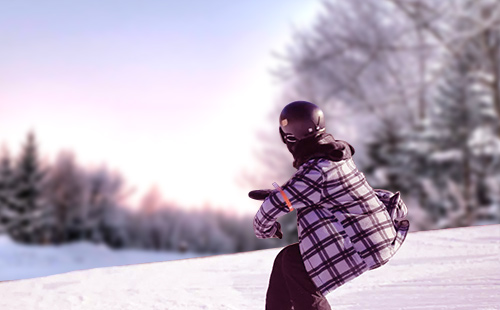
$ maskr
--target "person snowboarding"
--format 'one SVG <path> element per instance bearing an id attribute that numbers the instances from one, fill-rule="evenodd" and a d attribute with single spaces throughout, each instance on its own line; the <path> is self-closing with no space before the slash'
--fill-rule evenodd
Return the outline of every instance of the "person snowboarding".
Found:
<path id="1" fill-rule="evenodd" d="M 270 277 L 266 298 L 266 309 L 271 310 L 331 309 L 325 295 L 367 271 L 384 265 L 398 250 L 405 239 L 409 228 L 409 222 L 405 219 L 407 209 L 398 192 L 394 193 L 384 190 L 373 189 L 368 183 L 362 173 L 358 171 L 352 158 L 355 149 L 347 142 L 335 139 L 332 135 L 326 132 L 324 114 L 318 106 L 306 101 L 294 101 L 285 106 L 280 115 L 279 131 L 282 139 L 293 156 L 293 165 L 298 171 L 281 187 L 275 184 L 275 189 L 255 190 L 249 192 L 250 198 L 264 201 L 255 216 L 253 224 L 257 238 L 282 238 L 281 227 L 277 219 L 295 209 L 297 213 L 298 243 L 284 247 L 276 257 Z"/>

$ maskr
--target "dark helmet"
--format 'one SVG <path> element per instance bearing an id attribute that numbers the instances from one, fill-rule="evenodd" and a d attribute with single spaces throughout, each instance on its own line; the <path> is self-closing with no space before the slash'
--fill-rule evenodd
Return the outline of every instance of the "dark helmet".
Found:
<path id="1" fill-rule="evenodd" d="M 290 142 L 291 143 L 313 136 L 325 131 L 325 126 L 324 113 L 319 107 L 312 103 L 305 101 L 294 101 L 285 106 L 280 115 L 280 131 L 281 137 L 284 143 Z"/>

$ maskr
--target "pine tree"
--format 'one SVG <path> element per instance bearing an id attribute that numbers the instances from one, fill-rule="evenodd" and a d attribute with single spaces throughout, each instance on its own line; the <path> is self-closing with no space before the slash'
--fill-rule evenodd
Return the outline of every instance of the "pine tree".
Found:
<path id="1" fill-rule="evenodd" d="M 6 232 L 12 221 L 12 211 L 11 209 L 13 201 L 13 191 L 15 186 L 14 181 L 13 169 L 10 156 L 5 146 L 0 158 L 0 234 Z"/>
<path id="2" fill-rule="evenodd" d="M 11 224 L 8 231 L 12 238 L 17 241 L 27 243 L 31 243 L 36 242 L 39 236 L 37 235 L 43 213 L 41 195 L 42 180 L 44 175 L 40 166 L 38 155 L 37 146 L 34 133 L 30 132 L 21 154 L 15 167 L 14 178 L 16 185 L 13 192 L 13 198 L 9 207 L 13 214 Z"/>
<path id="3" fill-rule="evenodd" d="M 436 108 L 433 115 L 433 130 L 441 134 L 435 142 L 434 154 L 430 154 L 430 168 L 437 173 L 434 179 L 436 185 L 443 194 L 452 196 L 443 199 L 443 215 L 449 219 L 453 213 L 462 213 L 457 223 L 450 223 L 445 226 L 464 226 L 471 225 L 473 220 L 473 177 L 471 171 L 471 154 L 468 144 L 471 133 L 475 126 L 474 117 L 477 100 L 470 91 L 470 87 L 474 82 L 470 74 L 472 69 L 470 55 L 465 54 L 458 58 L 451 65 L 445 77 L 438 90 L 438 96 L 435 104 Z M 459 191 L 452 191 L 453 186 L 458 186 Z M 455 201 L 449 203 L 450 197 Z"/>
<path id="4" fill-rule="evenodd" d="M 491 209 L 491 188 L 487 185 L 489 178 L 499 176 L 498 164 L 496 169 L 492 163 L 500 161 L 499 152 L 485 156 L 480 152 L 478 131 L 485 132 L 485 125 L 492 133 L 495 126 L 489 126 L 494 123 L 485 118 L 484 110 L 491 101 L 492 94 L 482 90 L 479 78 L 481 70 L 481 57 L 476 51 L 477 40 L 471 39 L 456 56 L 447 63 L 443 76 L 436 90 L 432 108 L 429 112 L 429 120 L 425 127 L 421 128 L 413 138 L 426 150 L 427 154 L 418 153 L 414 148 L 412 154 L 419 164 L 414 167 L 415 171 L 422 179 L 420 183 L 420 203 L 427 209 L 436 228 L 475 225 L 481 220 L 480 209 L 487 205 Z M 491 163 L 488 169 L 484 169 L 487 160 Z M 494 142 L 490 141 L 486 143 L 493 147 Z"/>
<path id="5" fill-rule="evenodd" d="M 477 108 L 475 112 L 477 125 L 471 133 L 468 143 L 472 159 L 471 169 L 476 179 L 475 198 L 477 207 L 476 214 L 476 224 L 500 223 L 500 30 L 498 26 L 500 7 L 497 2 L 484 0 L 482 1 L 469 3 L 475 18 L 486 24 L 496 16 L 496 27 L 486 27 L 471 40 L 471 44 L 467 46 L 469 52 L 475 59 L 475 69 L 472 73 L 475 83 L 471 86 L 473 95 L 478 99 Z"/>
<path id="6" fill-rule="evenodd" d="M 366 146 L 367 158 L 369 159 L 363 166 L 362 170 L 366 175 L 371 185 L 376 188 L 381 188 L 395 192 L 398 191 L 405 193 L 411 192 L 414 178 L 409 174 L 409 166 L 411 162 L 404 152 L 405 148 L 405 143 L 409 141 L 408 133 L 404 129 L 399 127 L 396 123 L 387 122 L 381 129 L 373 133 L 373 136 Z"/>
<path id="7" fill-rule="evenodd" d="M 471 15 L 451 14 L 446 22 L 454 37 L 453 43 L 447 43 L 448 53 L 439 60 L 440 74 L 436 79 L 437 83 L 429 85 L 426 96 L 421 96 L 429 107 L 409 132 L 392 134 L 402 138 L 401 147 L 395 160 L 387 162 L 391 134 L 379 134 L 381 137 L 377 143 L 368 147 L 371 156 L 379 170 L 390 171 L 391 166 L 402 177 L 396 182 L 392 182 L 390 177 L 385 179 L 387 185 L 395 183 L 411 194 L 427 212 L 429 223 L 424 224 L 420 229 L 449 227 L 473 225 L 479 223 L 498 223 L 500 219 L 499 195 L 500 191 L 500 111 L 499 81 L 500 67 L 500 31 L 496 28 L 488 26 L 494 11 L 499 9 L 490 1 L 465 1 L 460 5 Z M 485 21 L 481 28 L 477 28 L 477 21 Z"/>

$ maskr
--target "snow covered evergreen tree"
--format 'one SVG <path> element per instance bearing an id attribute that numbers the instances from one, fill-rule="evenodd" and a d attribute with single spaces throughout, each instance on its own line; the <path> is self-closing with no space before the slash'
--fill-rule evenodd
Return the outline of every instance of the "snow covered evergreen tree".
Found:
<path id="1" fill-rule="evenodd" d="M 476 115 L 476 126 L 469 136 L 468 145 L 471 150 L 472 163 L 470 167 L 476 179 L 474 197 L 477 206 L 475 224 L 500 223 L 500 4 L 496 1 L 484 0 L 477 3 L 472 1 L 468 2 L 474 21 L 483 27 L 471 40 L 472 44 L 465 46 L 474 58 L 475 69 L 472 73 L 475 83 L 471 87 L 471 91 L 478 100 Z M 471 28 L 470 23 L 463 26 L 465 32 Z"/>
<path id="2" fill-rule="evenodd" d="M 9 209 L 12 213 L 11 222 L 7 231 L 13 239 L 19 242 L 28 243 L 33 243 L 39 241 L 37 233 L 40 226 L 42 215 L 43 217 L 42 184 L 44 174 L 40 165 L 36 141 L 34 133 L 30 132 L 27 137 L 27 141 L 22 150 L 14 169 L 14 181 L 16 185 L 13 190 L 12 198 L 9 204 Z"/>
<path id="3" fill-rule="evenodd" d="M 2 150 L 2 153 L 0 157 L 0 234 L 5 233 L 13 220 L 11 208 L 12 206 L 14 186 L 15 186 L 14 181 L 13 169 L 10 156 L 5 146 Z"/>
<path id="4" fill-rule="evenodd" d="M 498 182 L 500 174 L 500 140 L 498 134 L 500 126 L 499 110 L 495 108 L 499 103 L 498 95 L 500 87 L 498 77 L 500 70 L 500 29 L 493 27 L 484 27 L 471 36 L 470 31 L 481 19 L 490 20 L 489 15 L 494 13 L 490 1 L 464 2 L 464 9 L 468 9 L 469 16 L 459 16 L 452 22 L 458 34 L 468 34 L 460 37 L 460 45 L 453 45 L 453 57 L 449 57 L 442 63 L 443 73 L 439 82 L 434 89 L 434 97 L 429 100 L 432 104 L 428 117 L 412 136 L 413 142 L 407 149 L 412 160 L 414 173 L 422 177 L 418 189 L 420 202 L 431 216 L 435 228 L 465 226 L 483 223 L 498 223 L 500 210 L 498 202 Z M 497 13 L 500 13 L 498 6 L 493 5 Z"/>
<path id="5" fill-rule="evenodd" d="M 500 93 L 500 2 L 492 0 L 464 0 L 456 1 L 416 0 L 360 1 L 324 1 L 324 10 L 311 29 L 296 33 L 294 42 L 285 53 L 285 65 L 279 72 L 289 94 L 304 100 L 316 98 L 315 103 L 335 111 L 339 107 L 344 107 L 331 127 L 334 133 L 346 120 L 356 124 L 353 143 L 358 151 L 356 157 L 371 183 L 376 187 L 402 191 L 406 200 L 418 201 L 414 206 L 421 205 L 428 213 L 420 229 L 472 225 L 477 223 L 500 222 L 498 202 L 499 183 Z"/>
<path id="6" fill-rule="evenodd" d="M 470 219 L 466 220 L 464 216 L 472 212 L 474 204 L 472 200 L 473 192 L 471 168 L 471 153 L 467 143 L 474 126 L 473 116 L 477 102 L 470 92 L 471 78 L 469 73 L 471 69 L 469 60 L 464 54 L 464 57 L 456 59 L 448 69 L 437 91 L 437 97 L 434 103 L 434 108 L 430 112 L 430 129 L 436 133 L 430 142 L 432 147 L 427 156 L 425 171 L 439 195 L 430 200 L 426 207 L 439 227 L 448 226 L 463 226 L 472 224 Z M 459 187 L 458 191 L 452 190 Z"/>

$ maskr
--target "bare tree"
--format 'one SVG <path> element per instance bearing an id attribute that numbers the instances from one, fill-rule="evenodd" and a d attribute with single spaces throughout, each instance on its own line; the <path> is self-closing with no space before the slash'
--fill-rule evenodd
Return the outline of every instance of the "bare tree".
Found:
<path id="1" fill-rule="evenodd" d="M 54 165 L 50 168 L 44 188 L 44 194 L 50 205 L 54 222 L 53 232 L 55 241 L 59 243 L 80 239 L 82 239 L 83 227 L 86 217 L 86 187 L 83 171 L 81 171 L 76 162 L 75 155 L 70 152 L 62 152 L 58 156 Z"/>
<path id="2" fill-rule="evenodd" d="M 86 238 L 95 242 L 108 242 L 111 234 L 111 230 L 116 226 L 117 219 L 112 218 L 121 210 L 123 214 L 118 216 L 124 224 L 128 224 L 127 219 L 131 215 L 122 207 L 124 200 L 128 197 L 128 192 L 125 187 L 125 182 L 123 178 L 119 173 L 110 171 L 105 165 L 97 168 L 86 170 L 85 174 L 86 184 L 86 219 L 84 225 Z"/>
<path id="3" fill-rule="evenodd" d="M 441 191 L 446 202 L 438 198 L 443 205 L 449 202 L 454 206 L 463 205 L 466 218 L 454 215 L 457 220 L 448 221 L 447 226 L 466 225 L 477 222 L 477 194 L 490 198 L 497 189 L 490 186 L 498 179 L 496 147 L 499 143 L 500 123 L 499 79 L 500 67 L 500 2 L 490 0 L 462 0 L 450 1 L 428 0 L 340 0 L 323 2 L 323 10 L 312 27 L 294 33 L 294 41 L 282 55 L 283 65 L 276 70 L 276 75 L 283 83 L 287 99 L 313 101 L 327 111 L 327 127 L 336 136 L 340 128 L 352 128 L 347 123 L 356 123 L 355 129 L 346 135 L 353 138 L 362 168 L 374 184 L 390 189 L 400 189 L 417 195 L 416 201 L 424 205 L 429 202 L 427 195 L 434 188 Z M 460 152 L 461 183 L 456 183 L 452 169 L 438 170 L 447 172 L 438 178 L 431 173 L 422 180 L 424 172 L 430 169 L 428 158 L 443 158 L 444 145 L 452 145 L 451 141 L 459 136 L 465 139 L 456 149 Z M 430 136 L 440 134 L 437 130 L 438 119 L 433 111 L 445 108 L 446 103 L 450 107 L 464 107 L 461 111 L 471 121 L 465 126 L 448 116 L 449 128 L 453 137 L 429 140 Z M 265 166 L 272 170 L 269 157 L 280 154 L 275 145 L 267 142 L 261 155 Z M 463 91 L 464 97 L 447 96 L 441 89 L 444 83 L 451 83 L 456 92 Z M 453 69 L 458 65 L 466 66 L 466 70 Z M 482 198 L 489 203 L 495 199 Z M 286 161 L 282 154 L 278 161 Z M 500 208 L 497 203 L 492 210 Z M 281 107 L 287 102 L 278 102 Z M 451 78 L 451 71 L 456 77 Z"/>
<path id="4" fill-rule="evenodd" d="M 415 0 L 411 1 L 395 0 L 385 0 L 391 3 L 408 17 L 413 24 L 420 37 L 427 37 L 435 49 L 440 49 L 439 59 L 426 60 L 426 62 L 440 62 L 444 59 L 456 59 L 463 58 L 464 50 L 475 55 L 476 70 L 483 72 L 478 80 L 489 90 L 497 120 L 500 120 L 500 2 L 492 0 L 470 0 L 448 1 Z M 439 74 L 434 76 L 432 83 L 441 76 L 442 70 L 438 70 Z M 500 138 L 500 127 L 498 127 L 497 134 Z"/>

